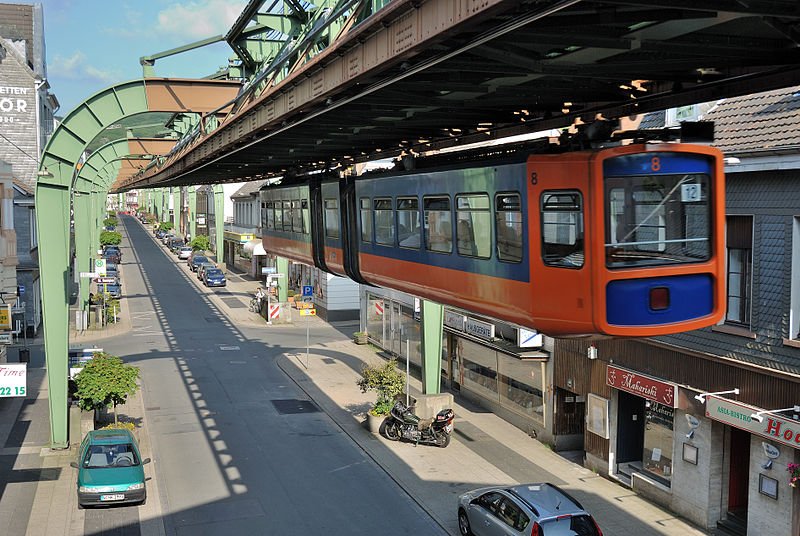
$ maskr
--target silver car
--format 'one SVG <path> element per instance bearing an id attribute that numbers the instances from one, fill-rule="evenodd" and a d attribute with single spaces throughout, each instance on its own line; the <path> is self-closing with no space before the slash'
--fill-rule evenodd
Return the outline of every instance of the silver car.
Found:
<path id="1" fill-rule="evenodd" d="M 185 246 L 181 247 L 178 253 L 178 258 L 182 260 L 188 260 L 192 253 L 193 249 L 193 248 L 188 246 Z"/>
<path id="2" fill-rule="evenodd" d="M 458 501 L 458 521 L 460 534 L 465 536 L 602 536 L 601 530 L 591 515 L 585 511 L 578 501 L 556 486 L 548 483 L 535 483 L 507 487 L 499 486 L 480 488 L 461 495 Z"/>

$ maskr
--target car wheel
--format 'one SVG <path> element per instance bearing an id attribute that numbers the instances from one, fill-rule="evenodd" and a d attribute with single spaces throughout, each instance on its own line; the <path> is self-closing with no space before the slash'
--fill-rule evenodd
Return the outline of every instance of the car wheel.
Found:
<path id="1" fill-rule="evenodd" d="M 470 525 L 468 517 L 466 513 L 463 509 L 459 509 L 458 515 L 458 519 L 459 531 L 462 536 L 473 536 Z"/>

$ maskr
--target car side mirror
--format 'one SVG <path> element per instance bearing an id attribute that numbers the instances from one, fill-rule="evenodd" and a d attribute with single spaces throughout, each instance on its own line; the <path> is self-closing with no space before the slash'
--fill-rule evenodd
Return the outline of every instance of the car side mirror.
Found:
<path id="1" fill-rule="evenodd" d="M 151 458 L 144 458 L 146 459 L 142 460 L 142 465 L 150 463 L 152 461 Z"/>
<path id="2" fill-rule="evenodd" d="M 70 467 L 77 469 L 79 469 L 79 465 L 75 461 L 71 461 L 73 462 L 70 462 Z"/>

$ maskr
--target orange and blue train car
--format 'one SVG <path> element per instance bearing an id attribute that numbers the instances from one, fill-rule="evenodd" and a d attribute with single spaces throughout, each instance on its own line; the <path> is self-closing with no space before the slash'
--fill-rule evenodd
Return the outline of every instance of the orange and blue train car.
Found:
<path id="1" fill-rule="evenodd" d="M 267 251 L 372 285 L 388 287 L 431 300 L 531 328 L 555 337 L 599 336 L 644 337 L 681 332 L 716 324 L 724 315 L 724 179 L 721 153 L 711 147 L 676 143 L 634 145 L 549 155 L 526 155 L 495 162 L 470 162 L 446 169 L 424 169 L 357 178 L 313 181 L 301 186 L 267 187 L 261 193 L 264 210 L 264 246 Z"/>

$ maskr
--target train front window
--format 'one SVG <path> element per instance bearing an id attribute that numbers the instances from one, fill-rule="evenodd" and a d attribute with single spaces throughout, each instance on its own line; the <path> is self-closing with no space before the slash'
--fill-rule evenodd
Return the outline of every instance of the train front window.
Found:
<path id="1" fill-rule="evenodd" d="M 710 221 L 709 176 L 702 174 L 668 174 L 605 178 L 606 210 L 605 237 L 606 263 L 609 268 L 672 264 L 704 261 L 710 259 Z"/>

